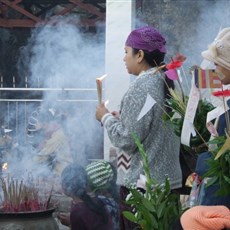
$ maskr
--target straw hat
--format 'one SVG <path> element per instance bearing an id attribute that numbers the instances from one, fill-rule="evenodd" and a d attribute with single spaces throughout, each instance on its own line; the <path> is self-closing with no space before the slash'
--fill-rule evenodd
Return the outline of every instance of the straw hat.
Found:
<path id="1" fill-rule="evenodd" d="M 214 41 L 209 45 L 208 50 L 204 51 L 201 53 L 204 58 L 221 66 L 226 68 L 226 69 L 230 70 L 230 27 L 226 27 L 218 33 L 218 34 Z"/>

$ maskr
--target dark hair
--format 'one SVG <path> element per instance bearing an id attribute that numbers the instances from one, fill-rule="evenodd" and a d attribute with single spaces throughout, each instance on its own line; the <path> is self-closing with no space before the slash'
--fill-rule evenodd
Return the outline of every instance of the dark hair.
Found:
<path id="1" fill-rule="evenodd" d="M 162 52 L 158 50 L 153 50 L 155 51 L 150 52 L 143 50 L 142 50 L 144 53 L 144 59 L 151 67 L 155 67 L 159 66 L 164 65 L 164 63 L 165 53 Z M 169 88 L 175 89 L 174 81 L 170 79 L 167 77 L 165 77 L 164 94 L 165 101 L 166 100 L 171 97 L 170 96 Z M 137 49 L 133 48 L 133 54 L 137 54 L 140 49 Z M 166 111 L 168 112 L 171 110 L 167 107 L 166 106 Z M 164 71 L 166 71 L 166 68 L 161 69 Z"/>
<path id="2" fill-rule="evenodd" d="M 106 209 L 104 204 L 98 198 L 94 199 L 91 198 L 87 193 L 87 187 L 88 183 L 87 178 L 87 174 L 84 167 L 81 166 L 73 163 L 65 167 L 61 175 L 61 184 L 65 194 L 68 196 L 74 197 L 78 197 L 85 203 L 88 208 L 96 213 L 101 216 L 105 224 L 106 223 L 108 222 L 108 213 Z"/>
<path id="3" fill-rule="evenodd" d="M 106 185 L 108 185 L 104 188 L 102 188 L 95 190 L 95 194 L 98 196 L 103 195 L 107 195 L 111 196 L 117 203 L 119 200 L 119 198 L 118 194 L 116 180 L 117 182 L 117 170 L 114 165 L 110 162 L 107 161 L 107 162 L 110 166 L 112 170 L 113 174 L 112 180 L 108 181 Z"/>
<path id="4" fill-rule="evenodd" d="M 70 164 L 63 169 L 61 176 L 61 184 L 64 191 L 67 196 L 75 197 L 79 197 L 83 191 L 86 191 L 87 187 L 87 175 L 85 171 L 84 167 L 81 166 L 73 163 L 74 164 Z"/>
<path id="5" fill-rule="evenodd" d="M 163 62 L 164 64 L 164 61 L 165 53 L 162 52 L 158 50 L 155 50 L 151 52 L 145 51 L 147 50 L 142 50 L 144 53 L 144 58 L 147 63 L 152 67 L 154 67 L 162 65 Z M 133 54 L 137 54 L 140 49 L 137 49 L 133 48 Z"/>
<path id="6" fill-rule="evenodd" d="M 78 197 L 81 198 L 88 207 L 93 211 L 102 217 L 103 222 L 106 223 L 108 222 L 109 215 L 104 203 L 97 197 L 94 198 L 96 199 L 93 199 L 88 195 L 86 191 L 85 191 Z"/>

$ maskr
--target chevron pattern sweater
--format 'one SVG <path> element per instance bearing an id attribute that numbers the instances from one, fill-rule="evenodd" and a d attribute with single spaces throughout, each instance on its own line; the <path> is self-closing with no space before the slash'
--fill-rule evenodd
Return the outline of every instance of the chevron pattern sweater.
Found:
<path id="1" fill-rule="evenodd" d="M 141 73 L 131 84 L 128 90 L 125 94 L 121 102 L 120 113 L 120 117 L 119 119 L 109 114 L 105 115 L 102 120 L 104 126 L 113 145 L 118 148 L 118 185 L 126 186 L 131 183 L 136 183 L 140 175 L 143 174 L 143 168 L 141 162 L 141 157 L 136 145 L 131 137 L 132 133 L 136 134 L 142 143 L 147 154 L 150 166 L 152 178 L 156 180 L 160 183 L 163 183 L 166 175 L 168 175 L 171 183 L 171 189 L 173 189 L 181 187 L 182 175 L 179 160 L 180 139 L 175 135 L 172 128 L 167 124 L 163 122 L 162 117 L 164 105 L 164 83 L 163 76 L 158 73 L 154 73 L 156 68 L 153 68 Z M 139 120 L 138 118 L 146 102 L 146 98 L 149 96 L 157 102 L 145 111 L 144 115 Z"/>

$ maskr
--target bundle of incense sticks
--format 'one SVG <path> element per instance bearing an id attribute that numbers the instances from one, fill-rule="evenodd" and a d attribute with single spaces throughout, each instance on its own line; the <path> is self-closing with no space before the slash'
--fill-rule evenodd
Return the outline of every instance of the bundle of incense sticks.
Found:
<path id="1" fill-rule="evenodd" d="M 102 77 L 96 78 L 97 89 L 98 99 L 98 104 L 101 104 L 102 102 L 102 83 L 103 79 L 108 75 L 105 74 L 101 76 Z"/>
<path id="2" fill-rule="evenodd" d="M 15 179 L 11 178 L 5 179 L 1 178 L 2 189 L 3 193 L 3 212 L 7 213 L 8 212 L 20 212 L 37 211 L 44 210 L 49 208 L 50 201 L 53 189 L 53 187 L 51 190 L 48 199 L 42 203 L 38 195 L 39 191 L 37 190 L 39 189 L 34 187 L 36 186 L 29 186 L 24 184 L 22 180 Z"/>

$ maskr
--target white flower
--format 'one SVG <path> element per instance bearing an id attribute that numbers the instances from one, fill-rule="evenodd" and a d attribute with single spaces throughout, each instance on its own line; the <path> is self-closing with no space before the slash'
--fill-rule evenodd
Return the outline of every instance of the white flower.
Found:
<path id="1" fill-rule="evenodd" d="M 132 198 L 132 194 L 130 193 L 127 195 L 125 200 L 127 201 L 131 199 Z"/>

